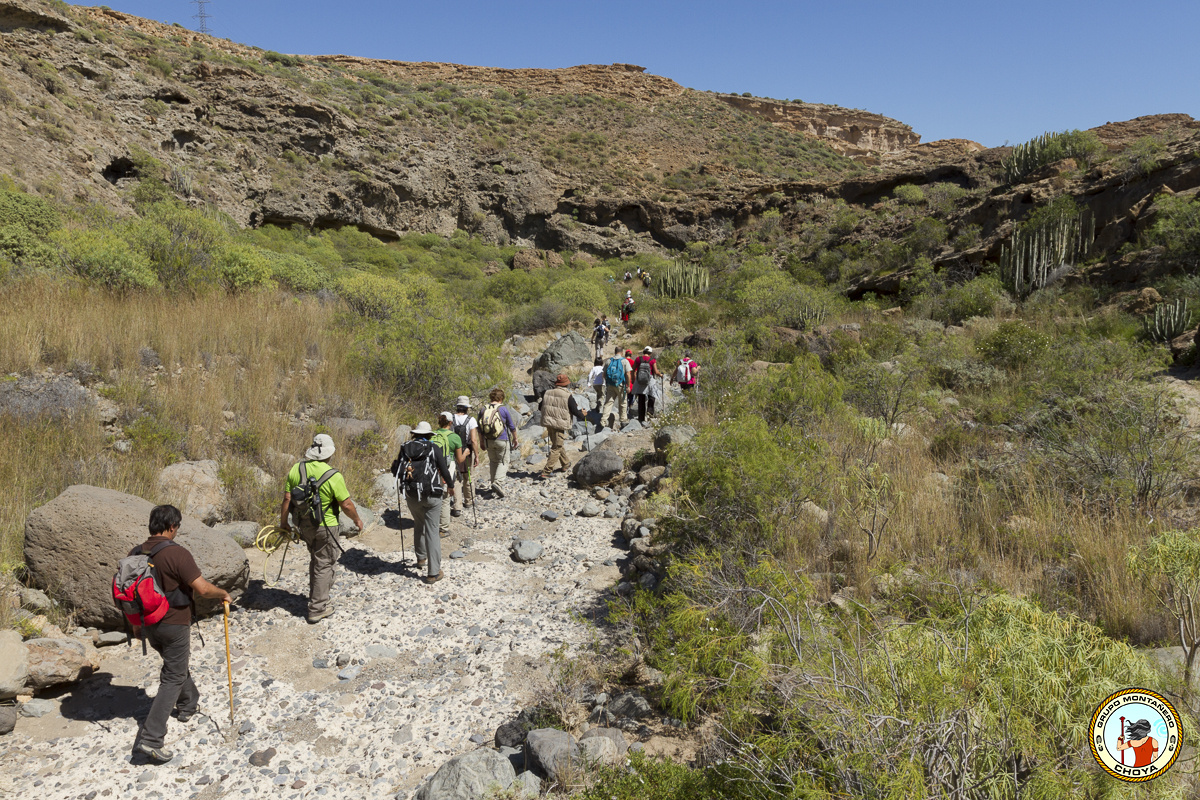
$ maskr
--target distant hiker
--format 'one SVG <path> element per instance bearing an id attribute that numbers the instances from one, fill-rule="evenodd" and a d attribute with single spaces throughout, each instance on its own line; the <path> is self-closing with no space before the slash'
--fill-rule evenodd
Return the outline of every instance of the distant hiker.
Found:
<path id="1" fill-rule="evenodd" d="M 327 463 L 335 451 L 334 441 L 328 434 L 318 434 L 314 438 L 302 461 L 294 465 L 287 475 L 284 495 L 280 510 L 280 529 L 291 531 L 288 517 L 290 511 L 300 539 L 305 542 L 310 554 L 310 593 L 306 621 L 313 624 L 331 615 L 330 591 L 334 582 L 334 569 L 340 545 L 337 541 L 340 511 L 344 510 L 361 531 L 364 525 L 349 494 L 343 475 Z"/>
<path id="2" fill-rule="evenodd" d="M 622 304 L 621 309 L 621 318 L 622 322 L 628 323 L 630 316 L 633 312 L 636 303 L 632 297 L 631 292 L 627 292 L 627 295 Z"/>
<path id="3" fill-rule="evenodd" d="M 645 423 L 647 412 L 647 400 L 649 400 L 649 414 L 653 417 L 655 410 L 654 397 L 651 393 L 651 384 L 659 375 L 653 353 L 653 348 L 648 346 L 643 349 L 642 355 L 637 358 L 632 365 L 634 374 L 633 391 L 638 403 L 638 419 L 640 423 Z"/>
<path id="4" fill-rule="evenodd" d="M 456 484 L 461 482 L 461 476 L 465 474 L 465 464 L 467 457 L 460 438 L 453 428 L 453 413 L 444 410 L 439 416 L 439 430 L 434 433 L 431 440 L 441 451 L 447 461 L 450 474 L 456 479 Z M 461 511 L 457 514 L 452 514 L 450 498 L 445 496 L 441 504 L 439 533 L 443 538 L 449 534 L 451 516 L 461 516 Z M 458 493 L 451 489 L 451 497 Z"/>
<path id="5" fill-rule="evenodd" d="M 607 339 L 607 331 L 599 318 L 594 319 L 594 327 L 592 335 L 592 343 L 594 347 L 596 358 L 602 358 L 602 351 Z"/>
<path id="6" fill-rule="evenodd" d="M 501 388 L 494 388 L 489 395 L 489 404 L 482 409 L 479 416 L 479 426 L 486 441 L 486 447 L 489 460 L 490 488 L 495 497 L 504 498 L 503 484 L 506 478 L 511 449 L 520 447 L 517 435 L 517 424 L 508 408 L 504 405 L 505 393 Z"/>
<path id="7" fill-rule="evenodd" d="M 652 281 L 650 273 L 646 271 L 642 277 L 643 284 L 645 288 L 650 288 Z"/>
<path id="8" fill-rule="evenodd" d="M 627 270 L 625 273 L 624 277 L 624 281 L 627 282 L 631 281 L 633 277 L 631 273 Z"/>
<path id="9" fill-rule="evenodd" d="M 149 538 L 131 551 L 129 555 L 145 554 L 149 555 L 164 594 L 171 601 L 169 610 L 157 622 L 135 626 L 135 633 L 144 635 L 147 642 L 163 658 L 159 687 L 147 716 L 135 741 L 134 749 L 158 763 L 170 762 L 174 755 L 164 747 L 168 718 L 174 711 L 179 722 L 185 723 L 195 715 L 199 701 L 199 691 L 191 676 L 189 667 L 191 608 L 193 596 L 230 603 L 229 593 L 205 580 L 191 553 L 174 541 L 182 521 L 181 511 L 171 505 L 160 505 L 151 510 L 148 524 Z"/>
<path id="10" fill-rule="evenodd" d="M 611 332 L 612 326 L 606 314 L 602 314 L 601 319 L 601 323 L 604 328 L 605 334 L 605 345 L 606 347 L 611 336 Z"/>
<path id="11" fill-rule="evenodd" d="M 680 386 L 680 389 L 686 394 L 695 387 L 698 374 L 700 368 L 692 359 L 690 353 L 685 352 L 682 358 L 679 359 L 671 378 L 671 382 Z"/>
<path id="12" fill-rule="evenodd" d="M 483 450 L 477 419 L 470 414 L 470 399 L 466 396 L 458 396 L 453 421 L 453 429 L 460 439 L 467 456 L 465 470 L 455 483 L 452 516 L 460 516 L 464 507 L 470 507 L 475 499 L 475 488 L 473 478 L 474 469 L 479 466 L 479 457 Z"/>
<path id="13" fill-rule="evenodd" d="M 433 431 L 428 422 L 422 420 L 412 432 L 413 439 L 403 445 L 393 465 L 393 471 L 400 483 L 407 507 L 414 521 L 414 544 L 417 568 L 428 566 L 427 575 L 422 580 L 428 585 L 442 580 L 439 528 L 442 504 L 446 490 L 453 491 L 455 481 L 442 450 L 431 441 Z"/>
<path id="14" fill-rule="evenodd" d="M 609 424 L 610 428 L 621 429 L 628 422 L 627 403 L 627 391 L 630 366 L 622 354 L 622 348 L 618 344 L 613 355 L 603 367 L 604 399 L 599 421 L 600 426 Z M 607 422 L 611 413 L 615 417 L 612 423 Z"/>
<path id="15" fill-rule="evenodd" d="M 602 357 L 597 356 L 587 379 L 589 385 L 596 395 L 596 401 L 594 407 L 598 409 L 600 408 L 604 398 L 604 387 L 605 383 L 604 372 L 604 361 Z"/>
<path id="16" fill-rule="evenodd" d="M 566 374 L 558 374 L 554 388 L 546 392 L 541 403 L 542 425 L 547 429 L 551 444 L 551 452 L 541 474 L 543 478 L 548 477 L 554 470 L 555 465 L 561 461 L 562 467 L 560 471 L 566 472 L 571 465 L 564 449 L 567 431 L 572 427 L 573 420 L 584 420 L 584 415 L 580 410 L 569 388 L 570 381 Z"/>

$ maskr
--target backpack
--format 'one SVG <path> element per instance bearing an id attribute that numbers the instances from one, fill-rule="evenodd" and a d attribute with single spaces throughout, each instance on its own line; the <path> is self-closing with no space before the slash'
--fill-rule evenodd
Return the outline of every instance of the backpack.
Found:
<path id="1" fill-rule="evenodd" d="M 445 484 L 441 475 L 437 469 L 434 444 L 430 440 L 416 439 L 403 445 L 397 458 L 393 465 L 393 473 L 399 481 L 406 496 L 412 496 L 419 500 L 425 498 L 443 496 Z"/>
<path id="2" fill-rule="evenodd" d="M 677 367 L 674 374 L 673 379 L 676 383 L 683 384 L 689 384 L 691 381 L 691 370 L 689 361 L 682 361 Z"/>
<path id="3" fill-rule="evenodd" d="M 505 423 L 499 412 L 500 407 L 500 403 L 490 403 L 480 413 L 479 423 L 484 435 L 489 439 L 496 440 L 505 431 Z"/>
<path id="4" fill-rule="evenodd" d="M 635 378 L 636 383 L 641 386 L 648 386 L 653 379 L 651 362 L 642 357 L 638 360 Z"/>
<path id="5" fill-rule="evenodd" d="M 605 370 L 605 380 L 607 385 L 612 386 L 623 386 L 625 383 L 625 358 L 617 356 L 610 358 Z"/>
<path id="6" fill-rule="evenodd" d="M 452 428 L 454 433 L 458 435 L 462 444 L 462 449 L 467 452 L 472 451 L 472 446 L 468 428 L 470 417 L 469 415 L 463 415 L 464 420 L 461 424 L 457 422 L 458 415 L 452 416 L 453 424 Z"/>
<path id="7" fill-rule="evenodd" d="M 172 607 L 184 607 L 190 604 L 188 596 L 178 588 L 169 593 L 163 590 L 163 585 L 153 561 L 154 557 L 165 548 L 177 544 L 173 541 L 164 541 L 154 546 L 149 553 L 143 553 L 140 549 L 120 560 L 113 578 L 112 589 L 114 601 L 131 625 L 136 626 L 152 625 L 160 622 Z"/>
<path id="8" fill-rule="evenodd" d="M 299 466 L 299 473 L 300 481 L 296 487 L 291 490 L 291 506 L 293 510 L 294 518 L 298 523 L 303 521 L 318 527 L 324 526 L 324 509 L 320 494 L 320 490 L 329 479 L 339 471 L 330 467 L 319 479 L 314 479 L 308 475 L 307 468 L 308 461 L 300 461 Z"/>

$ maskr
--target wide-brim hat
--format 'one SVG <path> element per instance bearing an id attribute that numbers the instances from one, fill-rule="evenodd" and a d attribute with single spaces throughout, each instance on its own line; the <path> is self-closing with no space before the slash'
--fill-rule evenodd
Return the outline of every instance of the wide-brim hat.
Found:
<path id="1" fill-rule="evenodd" d="M 569 377 L 565 374 L 561 373 L 556 377 L 555 387 L 564 387 L 569 385 L 570 383 Z"/>
<path id="2" fill-rule="evenodd" d="M 317 434 L 313 439 L 310 447 L 305 453 L 305 459 L 312 461 L 324 461 L 329 459 L 334 453 L 336 448 L 332 439 L 328 434 Z"/>
<path id="3" fill-rule="evenodd" d="M 456 407 L 470 407 L 470 398 L 467 396 L 458 396 L 456 403 Z"/>
<path id="4" fill-rule="evenodd" d="M 648 346 L 643 349 L 642 353 L 652 354 L 654 349 L 650 346 Z"/>
<path id="5" fill-rule="evenodd" d="M 430 425 L 427 421 L 421 421 L 412 431 L 412 435 L 431 435 L 433 431 Z"/>

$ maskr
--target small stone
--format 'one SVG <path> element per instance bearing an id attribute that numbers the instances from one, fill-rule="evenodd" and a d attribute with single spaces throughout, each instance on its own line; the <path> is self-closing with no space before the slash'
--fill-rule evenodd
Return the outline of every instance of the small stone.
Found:
<path id="1" fill-rule="evenodd" d="M 338 679 L 342 681 L 349 681 L 355 679 L 361 670 L 362 666 L 360 664 L 340 670 L 337 674 Z"/>
<path id="2" fill-rule="evenodd" d="M 466 557 L 465 551 L 460 550 L 456 550 L 451 552 L 449 557 L 452 559 L 461 559 Z"/>
<path id="3" fill-rule="evenodd" d="M 18 706 L 21 716 L 35 718 L 39 718 L 55 710 L 56 706 L 52 701 L 45 699 L 32 699 Z"/>
<path id="4" fill-rule="evenodd" d="M 350 656 L 347 654 L 339 654 L 336 659 L 336 665 L 339 667 L 343 667 L 347 666 L 350 662 Z"/>
<path id="5" fill-rule="evenodd" d="M 268 766 L 277 753 L 276 748 L 272 747 L 265 750 L 254 752 L 249 758 L 249 762 L 252 766 L 261 767 Z"/>
<path id="6" fill-rule="evenodd" d="M 396 730 L 396 731 L 392 736 L 392 742 L 397 745 L 401 745 L 411 742 L 413 739 L 413 730 L 411 725 L 406 725 Z"/>
<path id="7" fill-rule="evenodd" d="M 488 741 L 487 737 L 481 734 L 474 734 L 469 737 L 469 741 L 477 745 L 483 745 Z"/>
<path id="8" fill-rule="evenodd" d="M 375 658 L 385 658 L 392 659 L 397 658 L 399 654 L 397 650 L 389 646 L 380 644 L 374 644 L 366 647 L 364 652 L 368 657 Z"/>
<path id="9" fill-rule="evenodd" d="M 324 669 L 329 667 L 329 661 L 324 658 L 314 658 L 312 662 L 312 667 L 319 669 Z"/>
<path id="10" fill-rule="evenodd" d="M 20 587 L 18 594 L 21 607 L 27 610 L 35 612 L 43 612 L 51 610 L 54 604 L 45 592 L 37 589 L 25 587 Z"/>
<path id="11" fill-rule="evenodd" d="M 541 518 L 547 521 L 556 521 L 558 517 L 557 513 L 551 510 L 545 510 L 540 514 Z"/>
<path id="12" fill-rule="evenodd" d="M 303 788 L 308 784 L 303 780 L 298 779 L 292 783 L 290 788 L 297 790 Z"/>
<path id="13" fill-rule="evenodd" d="M 98 648 L 119 645 L 128 642 L 128 637 L 126 633 L 121 631 L 106 631 L 93 637 L 93 643 Z"/>
<path id="14" fill-rule="evenodd" d="M 603 511 L 603 509 L 598 502 L 588 502 L 578 511 L 578 515 L 582 517 L 595 517 L 600 515 Z"/>
<path id="15" fill-rule="evenodd" d="M 520 540 L 514 542 L 511 548 L 511 551 L 516 560 L 522 563 L 530 563 L 543 555 L 544 551 L 543 545 L 539 542 L 531 540 Z"/>

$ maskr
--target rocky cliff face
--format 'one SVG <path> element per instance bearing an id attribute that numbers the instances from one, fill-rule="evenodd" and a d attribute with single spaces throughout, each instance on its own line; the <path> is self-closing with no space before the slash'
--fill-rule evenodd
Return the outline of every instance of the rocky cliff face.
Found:
<path id="1" fill-rule="evenodd" d="M 879 164 L 882 156 L 901 152 L 919 143 L 920 137 L 907 125 L 886 117 L 868 112 L 828 105 L 777 101 L 723 94 L 717 96 L 724 102 L 736 108 L 763 118 L 778 126 L 806 133 L 822 140 L 841 153 L 861 159 L 866 163 Z"/>

